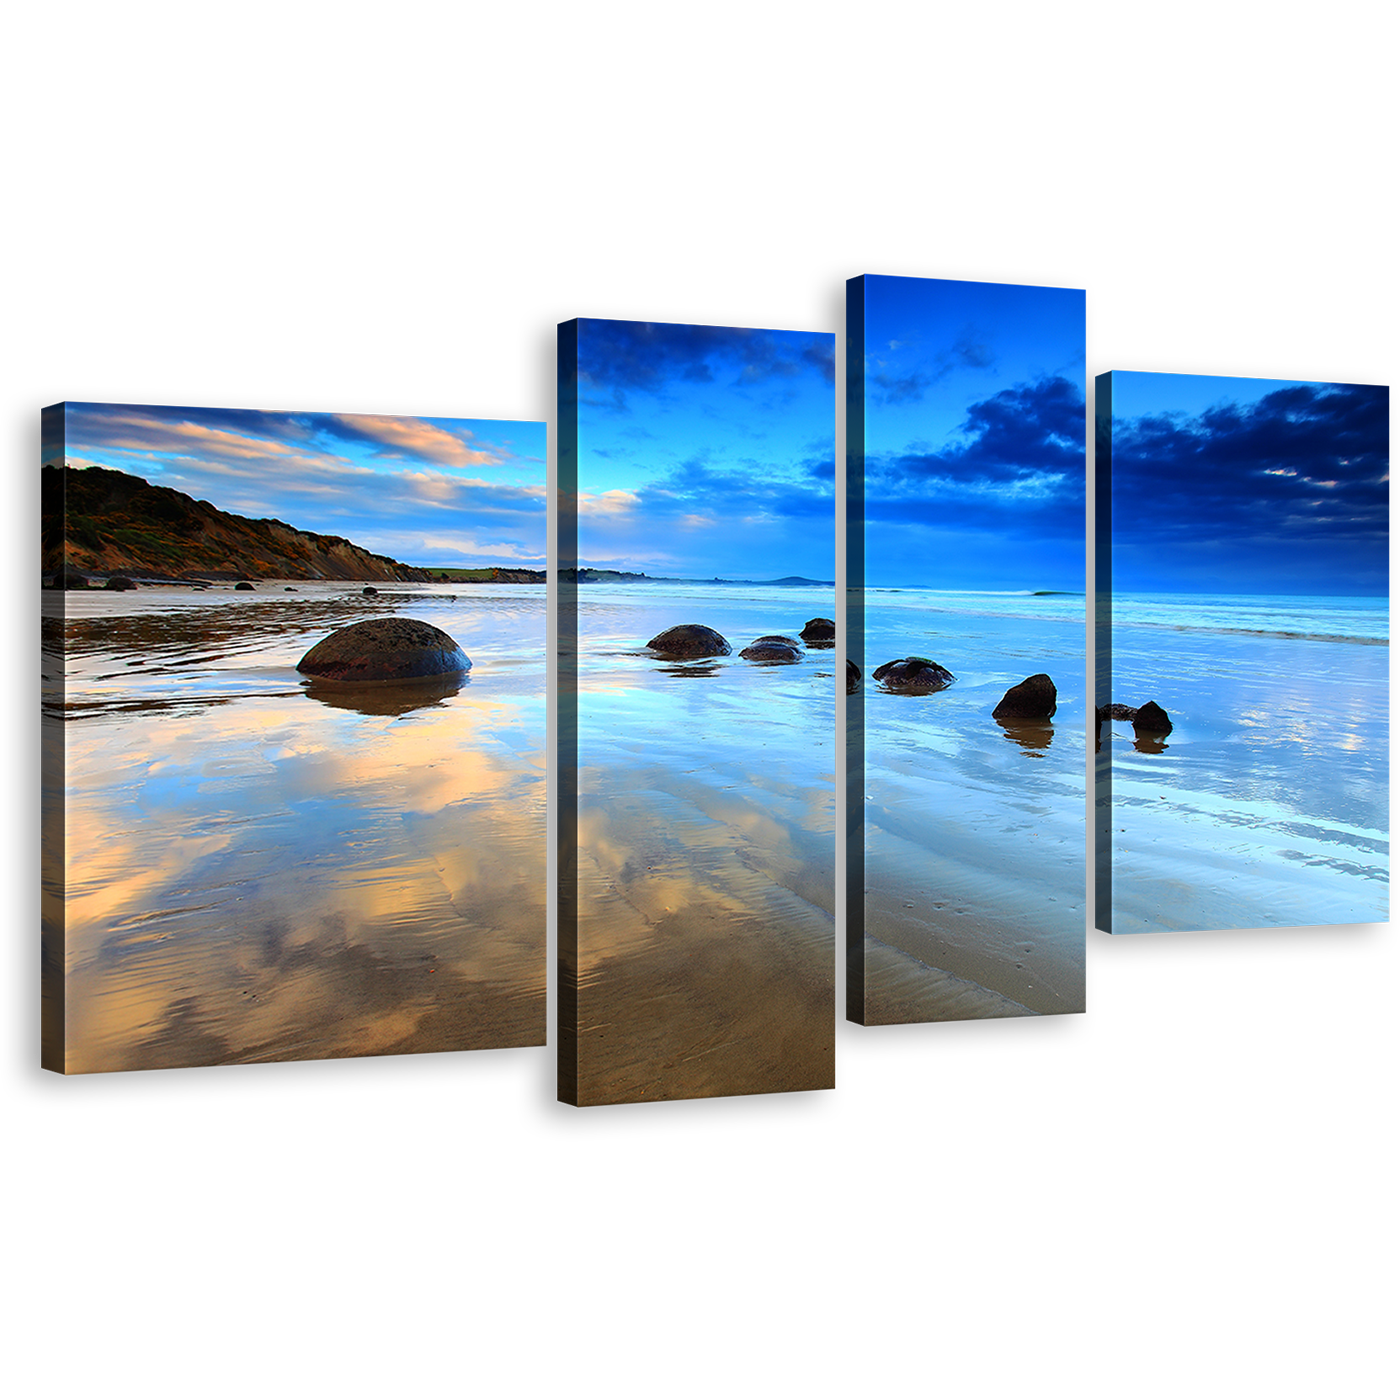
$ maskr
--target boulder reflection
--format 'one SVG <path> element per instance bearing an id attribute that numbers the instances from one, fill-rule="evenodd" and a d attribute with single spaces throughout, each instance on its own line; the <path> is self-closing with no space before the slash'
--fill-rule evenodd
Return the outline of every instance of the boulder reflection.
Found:
<path id="1" fill-rule="evenodd" d="M 437 705 L 457 694 L 471 680 L 467 673 L 450 673 L 442 676 L 423 678 L 409 682 L 393 681 L 342 683 L 320 679 L 308 681 L 303 687 L 307 696 L 333 708 L 354 711 L 367 716 L 398 716 Z"/>
<path id="2" fill-rule="evenodd" d="M 1054 732 L 1053 723 L 1048 719 L 1018 719 L 996 718 L 995 721 L 1003 730 L 1007 739 L 1029 750 L 1044 750 L 1049 748 L 1053 742 Z"/>

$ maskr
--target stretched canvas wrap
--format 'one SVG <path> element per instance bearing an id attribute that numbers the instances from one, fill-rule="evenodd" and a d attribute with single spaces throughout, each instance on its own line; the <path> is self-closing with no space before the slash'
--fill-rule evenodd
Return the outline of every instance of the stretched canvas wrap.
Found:
<path id="1" fill-rule="evenodd" d="M 542 1044 L 545 1037 L 545 427 L 541 423 L 67 403 L 43 411 L 44 728 L 43 1063 L 54 1071 L 85 1072 Z"/>
<path id="2" fill-rule="evenodd" d="M 867 275 L 847 283 L 848 692 L 847 845 L 847 1016 L 866 1025 L 1077 1012 L 1084 1010 L 1085 758 L 1085 301 L 1081 290 Z"/>
<path id="3" fill-rule="evenodd" d="M 832 1087 L 834 1076 L 834 337 L 828 334 L 580 319 L 559 331 L 559 1097 L 579 1105 Z"/>
<path id="4" fill-rule="evenodd" d="M 1111 933 L 1277 927 L 1382 921 L 1388 918 L 1388 388 L 1377 386 L 1193 375 L 1113 372 L 1096 377 L 1096 923 Z"/>

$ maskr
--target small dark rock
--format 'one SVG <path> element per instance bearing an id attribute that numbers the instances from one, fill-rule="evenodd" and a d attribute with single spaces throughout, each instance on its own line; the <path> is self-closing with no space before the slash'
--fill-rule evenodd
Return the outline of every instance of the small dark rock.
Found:
<path id="1" fill-rule="evenodd" d="M 801 652 L 802 643 L 796 638 L 783 634 L 765 634 L 754 641 L 753 645 L 776 643 L 788 646 Z"/>
<path id="2" fill-rule="evenodd" d="M 699 624 L 683 624 L 668 629 L 654 637 L 646 644 L 649 649 L 668 658 L 693 659 L 714 656 L 730 655 L 732 650 L 727 640 L 715 630 Z"/>
<path id="3" fill-rule="evenodd" d="M 378 590 L 371 586 L 366 586 L 362 591 L 363 596 L 371 597 L 378 596 Z"/>
<path id="4" fill-rule="evenodd" d="M 104 585 L 105 589 L 115 591 L 125 591 L 137 588 L 137 584 L 130 578 L 123 576 L 110 576 Z"/>
<path id="5" fill-rule="evenodd" d="M 423 621 L 391 616 L 364 621 L 341 628 L 312 647 L 297 664 L 297 670 L 314 677 L 340 681 L 368 681 L 401 680 L 440 676 L 467 671 L 473 663 L 446 632 Z"/>
<path id="6" fill-rule="evenodd" d="M 926 658 L 912 656 L 885 663 L 873 671 L 872 678 L 891 689 L 925 691 L 937 691 L 947 687 L 956 679 L 952 673 L 938 663 Z"/>
<path id="7" fill-rule="evenodd" d="M 1132 721 L 1135 733 L 1162 735 L 1169 734 L 1174 727 L 1166 711 L 1154 702 L 1150 701 L 1137 709 Z"/>
<path id="8" fill-rule="evenodd" d="M 284 592 L 296 592 L 298 591 L 295 587 L 288 586 L 284 588 Z"/>
<path id="9" fill-rule="evenodd" d="M 834 641 L 836 634 L 835 623 L 831 619 L 821 618 L 815 618 L 808 621 L 804 626 L 799 636 L 806 642 L 825 641 Z"/>
<path id="10" fill-rule="evenodd" d="M 1117 703 L 1113 703 L 1105 706 L 1097 707 L 1096 711 L 1097 719 L 1101 723 L 1107 720 L 1133 720 L 1137 714 L 1137 708 Z"/>
<path id="11" fill-rule="evenodd" d="M 1040 719 L 1052 717 L 1056 711 L 1057 697 L 1056 687 L 1047 673 L 1037 673 L 1009 689 L 991 713 L 995 719 Z"/>
<path id="12" fill-rule="evenodd" d="M 245 581 L 241 581 L 235 584 L 235 591 L 255 591 L 252 583 Z"/>
<path id="13" fill-rule="evenodd" d="M 848 658 L 846 665 L 847 693 L 854 693 L 859 687 L 862 674 L 860 668 Z"/>

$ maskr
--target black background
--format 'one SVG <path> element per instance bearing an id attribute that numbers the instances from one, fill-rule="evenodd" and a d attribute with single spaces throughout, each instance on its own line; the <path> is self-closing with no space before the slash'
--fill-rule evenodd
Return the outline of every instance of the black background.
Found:
<path id="1" fill-rule="evenodd" d="M 1146 370 L 1385 383 L 1376 342 L 1379 278 L 1371 273 L 1021 272 L 1014 263 L 833 259 L 790 262 L 607 262 L 77 263 L 46 268 L 42 323 L 22 353 L 33 358 L 40 407 L 60 399 L 553 420 L 555 326 L 575 316 L 827 330 L 840 337 L 847 277 L 876 272 L 1078 286 L 1088 289 L 1088 381 L 1104 370 Z M 1093 1050 L 1093 1021 L 1198 1022 L 1385 1021 L 1371 951 L 1389 926 L 1089 938 L 1089 1016 L 866 1029 L 838 1020 L 836 1092 L 576 1110 L 554 1101 L 553 1041 L 547 1049 L 76 1077 L 25 1071 L 15 1137 L 68 1138 L 902 1138 L 1016 1140 L 1022 1136 L 1022 1050 Z M 11 1065 L 34 1064 L 33 1031 L 15 1037 Z"/>

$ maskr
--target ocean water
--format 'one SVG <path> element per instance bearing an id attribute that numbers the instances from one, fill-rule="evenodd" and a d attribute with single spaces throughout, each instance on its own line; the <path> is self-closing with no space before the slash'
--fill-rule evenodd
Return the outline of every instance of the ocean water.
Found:
<path id="1" fill-rule="evenodd" d="M 990 593 L 874 588 L 864 589 L 863 786 L 866 1024 L 1076 1012 L 1084 1010 L 1085 808 L 1085 597 L 1081 594 Z M 930 657 L 955 674 L 954 684 L 934 694 L 888 693 L 870 675 L 881 663 L 909 655 Z M 990 714 L 1009 687 L 1040 671 L 1049 674 L 1057 688 L 1057 711 L 1049 721 L 1000 723 Z"/>
<path id="2" fill-rule="evenodd" d="M 830 1087 L 834 1077 L 835 717 L 837 658 L 833 649 L 806 649 L 796 664 L 764 665 L 741 660 L 739 650 L 762 634 L 797 634 L 809 618 L 834 616 L 832 588 L 642 584 L 582 584 L 578 590 L 578 1098 L 583 1104 Z M 651 637 L 682 622 L 710 625 L 731 641 L 732 656 L 688 663 L 663 662 L 641 650 Z"/>
<path id="3" fill-rule="evenodd" d="M 1113 702 L 1137 706 L 1151 698 L 1167 710 L 1175 728 L 1165 739 L 1137 738 L 1128 722 L 1105 723 L 1096 769 L 1098 923 L 1114 932 L 1248 928 L 1382 921 L 1389 915 L 1388 757 L 1389 735 L 1388 599 L 1341 597 L 1125 594 L 1112 599 L 1112 626 L 1100 629 L 1100 664 Z"/>
<path id="4" fill-rule="evenodd" d="M 539 585 L 381 585 L 379 598 L 363 598 L 359 585 L 296 583 L 244 592 L 149 586 L 134 592 L 45 594 L 46 737 L 55 761 L 48 763 L 47 845 L 66 854 L 45 884 L 46 965 L 60 970 L 66 999 L 66 1065 L 79 1072 L 544 1043 L 545 967 L 545 588 Z M 340 625 L 393 614 L 420 618 L 451 633 L 475 663 L 464 680 L 417 686 L 330 687 L 309 683 L 294 667 L 308 648 Z"/>

